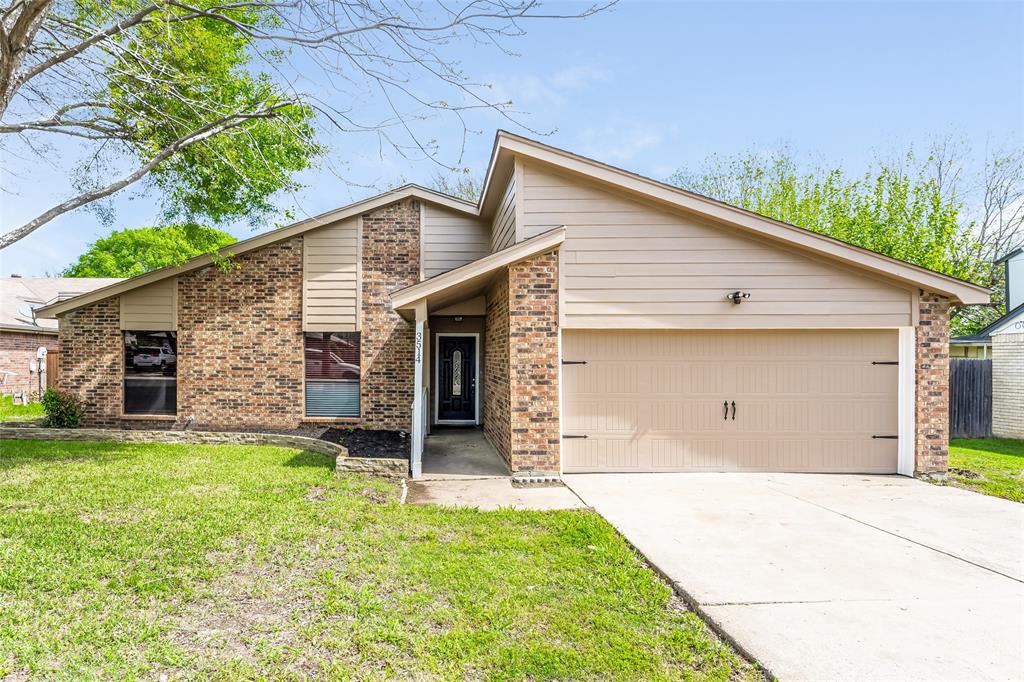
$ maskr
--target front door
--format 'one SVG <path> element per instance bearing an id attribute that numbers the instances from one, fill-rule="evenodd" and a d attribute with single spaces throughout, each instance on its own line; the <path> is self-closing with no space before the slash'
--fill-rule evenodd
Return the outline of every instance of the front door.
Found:
<path id="1" fill-rule="evenodd" d="M 440 423 L 451 422 L 476 422 L 476 336 L 455 336 L 441 335 L 438 337 L 437 410 L 436 421 Z"/>

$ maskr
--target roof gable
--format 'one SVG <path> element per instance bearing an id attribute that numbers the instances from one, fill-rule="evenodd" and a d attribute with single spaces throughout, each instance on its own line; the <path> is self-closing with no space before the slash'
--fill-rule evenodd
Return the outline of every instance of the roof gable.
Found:
<path id="1" fill-rule="evenodd" d="M 867 271 L 950 297 L 964 304 L 989 303 L 990 294 L 988 289 L 816 233 L 809 230 L 775 220 L 575 154 L 499 130 L 481 203 L 481 214 L 486 215 L 490 196 L 499 192 L 500 179 L 507 170 L 514 156 L 521 155 L 584 177 L 592 181 L 630 193 L 646 201 L 690 212 L 712 221 L 723 223 L 813 255 L 819 255 Z"/>

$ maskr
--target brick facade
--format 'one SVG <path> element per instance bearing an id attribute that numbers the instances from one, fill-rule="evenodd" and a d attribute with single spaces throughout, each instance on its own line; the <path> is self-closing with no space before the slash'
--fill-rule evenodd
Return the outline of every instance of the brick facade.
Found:
<path id="1" fill-rule="evenodd" d="M 554 250 L 510 266 L 508 271 L 509 309 L 509 379 L 511 431 L 511 466 L 513 473 L 559 474 L 560 470 L 560 453 L 561 437 L 559 408 L 558 287 L 558 251 Z"/>
<path id="2" fill-rule="evenodd" d="M 992 432 L 995 437 L 1024 439 L 1024 333 L 1004 333 L 992 337 L 993 416 Z"/>
<path id="3" fill-rule="evenodd" d="M 916 364 L 915 389 L 916 411 L 915 475 L 944 474 L 948 467 L 949 403 L 949 300 L 939 295 L 925 293 L 920 296 L 919 322 L 916 328 Z"/>
<path id="4" fill-rule="evenodd" d="M 58 348 L 58 340 L 56 334 L 43 334 L 32 332 L 19 332 L 3 330 L 0 334 L 0 373 L 9 372 L 7 380 L 0 388 L 0 393 L 9 394 L 15 391 L 24 391 L 32 395 L 38 394 L 39 382 L 35 374 L 30 372 L 30 363 L 36 359 L 36 354 L 39 347 L 46 347 L 48 351 L 55 352 Z M 44 374 L 43 385 L 45 391 L 46 379 Z"/>
<path id="5" fill-rule="evenodd" d="M 414 394 L 414 328 L 391 309 L 390 292 L 420 282 L 420 205 L 416 200 L 404 200 L 362 216 L 362 286 L 360 319 L 361 335 L 361 422 L 368 428 L 388 429 L 409 431 L 411 427 L 411 407 Z"/>
<path id="6" fill-rule="evenodd" d="M 486 313 L 484 343 L 484 371 L 482 411 L 484 433 L 488 440 L 511 469 L 511 433 L 509 381 L 509 301 L 508 276 L 504 272 L 489 288 L 486 294 Z"/>
<path id="7" fill-rule="evenodd" d="M 302 237 L 296 237 L 233 258 L 233 267 L 226 272 L 212 265 L 178 276 L 178 423 L 191 418 L 198 427 L 255 427 L 292 428 L 298 426 L 303 416 L 303 363 L 304 345 L 302 327 Z"/>
<path id="8" fill-rule="evenodd" d="M 64 315 L 59 324 L 59 389 L 77 394 L 82 401 L 84 410 L 84 427 L 121 427 L 123 340 L 120 328 L 120 302 L 118 297 L 112 297 L 81 307 Z"/>

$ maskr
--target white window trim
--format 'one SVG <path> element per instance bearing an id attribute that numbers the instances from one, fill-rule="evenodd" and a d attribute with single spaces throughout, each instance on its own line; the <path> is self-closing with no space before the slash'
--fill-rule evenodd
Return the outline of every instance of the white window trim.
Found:
<path id="1" fill-rule="evenodd" d="M 480 425 L 480 397 L 482 390 L 480 383 L 480 333 L 441 332 L 435 332 L 433 349 L 434 355 L 434 381 L 433 424 L 438 425 Z M 441 420 L 437 418 L 439 407 L 440 384 L 439 377 L 440 358 L 438 357 L 441 337 L 471 337 L 475 339 L 474 348 L 474 380 L 475 384 L 474 407 L 474 420 Z"/>

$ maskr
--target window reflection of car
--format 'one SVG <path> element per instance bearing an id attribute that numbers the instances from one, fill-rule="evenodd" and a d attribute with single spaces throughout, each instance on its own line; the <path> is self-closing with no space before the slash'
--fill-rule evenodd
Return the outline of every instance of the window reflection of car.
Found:
<path id="1" fill-rule="evenodd" d="M 360 375 L 359 365 L 346 361 L 333 351 L 324 351 L 320 349 L 307 348 L 307 371 L 320 377 L 335 379 L 358 379 Z"/>
<path id="2" fill-rule="evenodd" d="M 134 367 L 141 368 L 152 367 L 167 368 L 176 364 L 176 355 L 167 348 L 157 347 L 141 347 L 137 349 L 132 357 L 132 363 Z"/>

